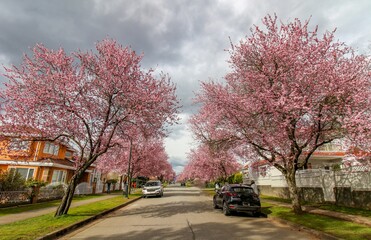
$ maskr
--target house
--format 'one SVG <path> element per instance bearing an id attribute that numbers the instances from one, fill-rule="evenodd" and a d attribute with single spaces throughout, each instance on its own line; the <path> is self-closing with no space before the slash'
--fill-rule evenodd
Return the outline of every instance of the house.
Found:
<path id="1" fill-rule="evenodd" d="M 342 147 L 341 143 L 333 143 L 329 144 L 326 144 L 318 148 L 312 155 L 308 161 L 308 163 L 305 167 L 304 165 L 301 170 L 310 169 L 325 169 L 327 170 L 331 168 L 339 168 L 343 165 L 343 161 L 347 154 L 346 150 Z M 264 177 L 268 174 L 269 175 L 281 173 L 278 170 L 270 166 L 267 160 L 260 160 L 262 161 L 255 162 L 250 165 L 250 175 L 255 176 L 252 178 L 258 178 L 259 176 Z"/>
<path id="2" fill-rule="evenodd" d="M 37 180 L 44 181 L 51 184 L 66 183 L 70 180 L 73 175 L 75 168 L 73 157 L 75 151 L 72 147 L 62 143 L 45 141 L 26 141 L 19 138 L 9 137 L 1 139 L 0 143 L 0 170 L 6 171 L 12 169 L 19 173 L 27 180 L 31 178 Z M 95 167 L 90 167 L 84 174 L 80 182 L 92 182 L 92 173 Z"/>
<path id="3" fill-rule="evenodd" d="M 361 206 L 370 209 L 371 205 L 370 198 L 371 180 L 370 157 L 370 153 L 361 152 L 355 148 L 348 152 L 342 147 L 341 142 L 334 142 L 334 143 L 323 145 L 312 154 L 306 166 L 296 172 L 296 183 L 300 190 L 303 199 L 310 202 L 334 202 L 348 206 Z M 287 182 L 281 172 L 272 166 L 266 161 L 258 161 L 251 164 L 248 169 L 248 173 L 249 179 L 253 179 L 259 187 L 261 194 L 285 198 L 289 197 Z M 364 159 L 360 161 L 356 160 L 360 157 Z"/>

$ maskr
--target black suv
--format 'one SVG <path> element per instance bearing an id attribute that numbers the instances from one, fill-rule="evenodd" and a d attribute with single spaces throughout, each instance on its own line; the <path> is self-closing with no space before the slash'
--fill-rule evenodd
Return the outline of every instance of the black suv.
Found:
<path id="1" fill-rule="evenodd" d="M 237 184 L 232 184 L 230 185 L 226 185 L 219 189 L 217 191 L 213 198 L 213 205 L 215 209 L 219 208 L 223 208 L 223 213 L 227 216 L 234 212 L 247 212 L 251 213 L 256 217 L 260 216 L 261 212 L 261 204 L 258 195 L 256 195 L 251 187 L 247 185 Z"/>

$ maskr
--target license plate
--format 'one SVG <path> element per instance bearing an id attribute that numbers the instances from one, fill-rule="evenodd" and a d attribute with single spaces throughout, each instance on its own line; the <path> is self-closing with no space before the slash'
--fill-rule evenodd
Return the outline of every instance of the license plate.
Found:
<path id="1" fill-rule="evenodd" d="M 243 203 L 243 206 L 250 206 L 250 203 Z"/>

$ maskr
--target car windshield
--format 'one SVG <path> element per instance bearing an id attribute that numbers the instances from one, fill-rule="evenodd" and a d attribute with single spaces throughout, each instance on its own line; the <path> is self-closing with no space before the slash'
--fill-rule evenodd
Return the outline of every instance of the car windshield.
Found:
<path id="1" fill-rule="evenodd" d="M 154 186 L 159 186 L 162 184 L 159 182 L 148 182 L 144 185 L 147 187 Z"/>
<path id="2" fill-rule="evenodd" d="M 253 193 L 253 189 L 244 187 L 235 187 L 231 189 L 233 191 L 239 193 Z"/>

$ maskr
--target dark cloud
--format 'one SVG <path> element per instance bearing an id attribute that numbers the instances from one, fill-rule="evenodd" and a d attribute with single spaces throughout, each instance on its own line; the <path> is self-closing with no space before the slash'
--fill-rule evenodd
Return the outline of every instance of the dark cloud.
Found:
<path id="1" fill-rule="evenodd" d="M 106 0 L 63 0 L 32 0 L 3 0 L 0 4 L 0 60 L 3 65 L 14 64 L 18 65 L 21 61 L 23 53 L 29 53 L 29 49 L 37 43 L 41 43 L 50 48 L 62 47 L 68 52 L 78 49 L 84 50 L 93 49 L 96 42 L 108 37 L 114 38 L 124 46 L 130 45 L 137 53 L 145 53 L 142 65 L 145 69 L 154 68 L 158 72 L 168 73 L 177 86 L 177 94 L 183 107 L 180 112 L 187 118 L 199 108 L 191 103 L 195 92 L 199 91 L 199 81 L 215 80 L 220 81 L 228 70 L 228 53 L 224 50 L 230 48 L 229 37 L 235 44 L 250 33 L 250 29 L 254 24 L 261 27 L 261 19 L 267 14 L 277 14 L 283 23 L 298 18 L 305 20 L 311 17 L 310 27 L 318 25 L 321 32 L 337 28 L 336 38 L 362 51 L 369 51 L 371 36 L 368 25 L 371 21 L 371 0 L 362 0 L 355 2 L 343 0 L 284 1 L 256 0 L 217 1 L 211 0 L 200 1 L 160 0 L 153 1 L 143 0 Z M 180 124 L 171 128 L 173 132 L 168 139 L 170 160 L 176 163 L 185 162 L 185 152 L 192 139 L 184 120 Z M 178 152 L 174 150 L 178 145 L 180 149 Z M 0 76 L 0 82 L 5 80 Z"/>

